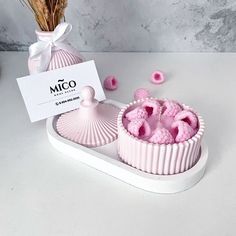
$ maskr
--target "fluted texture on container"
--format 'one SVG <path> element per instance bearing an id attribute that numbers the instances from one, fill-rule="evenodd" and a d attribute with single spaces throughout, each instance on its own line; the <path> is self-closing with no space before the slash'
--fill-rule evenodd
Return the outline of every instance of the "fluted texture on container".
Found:
<path id="1" fill-rule="evenodd" d="M 119 110 L 118 108 L 110 104 L 99 104 L 99 115 L 93 116 L 92 113 L 89 118 L 84 115 L 80 111 L 80 109 L 69 112 L 64 114 L 60 116 L 57 122 L 56 127 L 59 134 L 65 138 L 88 147 L 95 147 L 107 144 L 117 139 L 117 118 Z"/>
<path id="2" fill-rule="evenodd" d="M 120 112 L 118 116 L 118 153 L 121 159 L 126 163 L 138 169 L 149 173 L 163 175 L 168 175 L 177 174 L 185 171 L 189 169 L 195 165 L 198 160 L 200 152 L 201 141 L 203 136 L 204 130 L 204 123 L 202 117 L 198 115 L 199 125 L 199 129 L 197 133 L 190 139 L 185 142 L 165 145 L 166 144 L 155 144 L 151 143 L 138 139 L 132 135 L 127 131 L 123 125 L 122 119 L 124 114 L 129 107 L 137 103 L 144 102 L 141 99 L 140 101 L 132 103 L 123 108 Z M 183 105 L 183 107 L 189 109 L 189 107 Z"/>
<path id="3" fill-rule="evenodd" d="M 48 69 L 49 71 L 52 70 L 68 66 L 75 64 L 81 63 L 82 61 L 82 59 L 81 58 L 66 51 L 62 50 L 57 50 L 52 52 L 51 60 L 49 64 Z"/>

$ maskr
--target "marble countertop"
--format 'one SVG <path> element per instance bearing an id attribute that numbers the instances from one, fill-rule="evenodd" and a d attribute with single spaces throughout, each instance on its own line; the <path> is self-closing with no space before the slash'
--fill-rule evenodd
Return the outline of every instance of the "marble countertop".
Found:
<path id="1" fill-rule="evenodd" d="M 195 236 L 204 235 L 236 235 L 236 136 L 236 111 L 235 107 L 236 95 L 235 91 L 236 85 L 236 54 L 230 53 L 219 54 L 201 53 L 84 53 L 86 58 L 95 60 L 101 80 L 107 75 L 112 74 L 116 75 L 119 80 L 119 90 L 112 92 L 106 92 L 107 97 L 126 103 L 132 100 L 133 93 L 136 88 L 143 87 L 149 88 L 154 96 L 176 99 L 189 105 L 199 111 L 205 119 L 206 127 L 205 140 L 209 148 L 209 161 L 205 175 L 201 181 L 191 189 L 181 193 L 169 195 L 160 195 L 144 191 L 131 186 L 69 158 L 58 152 L 51 146 L 47 138 L 45 126 L 45 121 L 30 123 L 23 101 L 16 82 L 16 78 L 27 74 L 27 53 L 19 52 L 0 52 L 0 184 L 0 235 L 9 236 L 29 236 L 92 235 L 100 236 L 133 235 L 190 235 Z M 163 85 L 153 85 L 147 80 L 155 69 L 163 70 L 166 74 L 167 80 Z"/>

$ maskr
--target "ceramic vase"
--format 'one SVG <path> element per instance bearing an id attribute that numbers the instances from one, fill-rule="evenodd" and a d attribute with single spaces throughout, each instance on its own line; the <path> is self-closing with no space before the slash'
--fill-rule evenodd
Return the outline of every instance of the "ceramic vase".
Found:
<path id="1" fill-rule="evenodd" d="M 82 56 L 78 55 L 78 53 L 74 54 L 71 53 L 62 49 L 55 47 L 53 47 L 51 53 L 51 59 L 49 64 L 47 70 L 48 71 L 76 64 L 83 62 L 83 60 Z M 29 74 L 34 74 L 39 72 L 38 70 L 40 63 L 40 59 L 38 58 L 30 58 L 29 56 L 28 63 Z M 50 39 L 52 35 L 53 32 L 42 31 L 38 31 L 36 30 L 35 32 L 37 37 L 37 41 L 46 41 Z M 76 51 L 68 42 L 67 44 L 69 44 L 66 46 L 70 47 L 70 51 Z"/>

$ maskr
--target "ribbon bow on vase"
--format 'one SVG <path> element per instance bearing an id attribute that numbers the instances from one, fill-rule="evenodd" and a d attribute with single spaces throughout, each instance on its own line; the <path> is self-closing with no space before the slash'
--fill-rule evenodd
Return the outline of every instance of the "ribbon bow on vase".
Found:
<path id="1" fill-rule="evenodd" d="M 69 45 L 66 39 L 72 29 L 72 25 L 67 23 L 60 23 L 53 32 L 36 31 L 38 38 L 38 42 L 32 44 L 29 48 L 29 59 L 28 63 L 30 74 L 39 73 L 47 70 L 56 69 L 61 67 L 68 66 L 73 64 L 77 64 L 83 61 L 83 60 L 80 54 L 76 49 Z M 52 53 L 56 54 L 58 53 L 56 60 L 50 67 L 52 57 Z M 59 51 L 63 51 L 63 54 L 59 53 Z"/>

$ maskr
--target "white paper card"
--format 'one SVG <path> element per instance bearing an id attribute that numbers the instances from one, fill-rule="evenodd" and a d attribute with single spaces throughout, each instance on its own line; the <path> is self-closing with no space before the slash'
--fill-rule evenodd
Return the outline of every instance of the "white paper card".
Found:
<path id="1" fill-rule="evenodd" d="M 95 90 L 95 98 L 99 101 L 105 100 L 105 95 L 98 75 L 94 61 L 89 61 L 82 63 L 46 72 L 41 73 L 19 78 L 16 78 L 27 109 L 31 122 L 37 121 L 43 119 L 59 114 L 73 110 L 79 107 L 80 101 L 81 99 L 80 94 L 83 87 L 88 85 L 92 86 Z"/>

